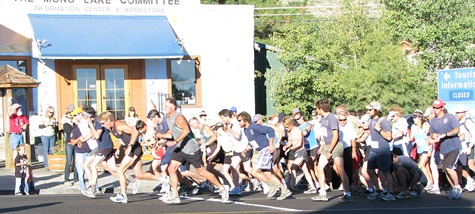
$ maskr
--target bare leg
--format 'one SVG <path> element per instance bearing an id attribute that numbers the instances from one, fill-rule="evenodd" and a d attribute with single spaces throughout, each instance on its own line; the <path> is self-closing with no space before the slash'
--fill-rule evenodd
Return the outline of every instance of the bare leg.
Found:
<path id="1" fill-rule="evenodd" d="M 125 172 L 134 162 L 137 157 L 135 154 L 133 158 L 127 155 L 125 155 L 118 169 L 119 181 L 121 189 L 121 192 L 123 196 L 126 196 L 126 191 L 127 187 L 126 180 Z"/>
<path id="2" fill-rule="evenodd" d="M 334 159 L 334 163 L 333 165 L 334 169 L 340 177 L 344 190 L 345 194 L 346 193 L 350 192 L 349 180 L 344 169 L 343 157 L 335 157 Z"/>
<path id="3" fill-rule="evenodd" d="M 317 170 L 317 175 L 320 186 L 320 194 L 322 195 L 326 195 L 325 184 L 325 168 L 328 163 L 328 159 L 324 156 L 326 155 L 321 155 L 318 163 Z"/>

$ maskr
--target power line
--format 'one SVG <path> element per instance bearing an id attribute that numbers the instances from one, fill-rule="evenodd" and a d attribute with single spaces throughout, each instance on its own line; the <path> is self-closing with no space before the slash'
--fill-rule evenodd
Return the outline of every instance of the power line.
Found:
<path id="1" fill-rule="evenodd" d="M 296 13 L 280 14 L 254 14 L 254 16 L 278 16 L 295 15 L 328 15 L 333 14 L 346 13 L 348 12 L 334 12 L 332 13 Z M 373 10 L 371 11 L 363 11 L 366 12 L 381 12 L 378 10 Z"/>
<path id="2" fill-rule="evenodd" d="M 346 7 L 344 6 L 340 6 L 334 5 L 336 6 L 307 6 L 289 7 L 272 7 L 256 8 L 253 10 L 266 10 L 283 9 L 302 9 L 311 8 L 335 8 Z M 367 7 L 380 6 L 384 6 L 384 4 L 369 4 L 367 5 L 358 5 L 356 6 Z"/>
<path id="3" fill-rule="evenodd" d="M 299 20 L 277 21 L 255 21 L 254 23 L 260 24 L 269 23 L 284 23 L 301 22 L 319 22 L 324 21 L 322 22 L 331 21 L 338 21 L 338 19 L 323 19 L 321 20 Z M 375 20 L 380 18 L 374 17 L 372 17 L 368 19 Z"/>

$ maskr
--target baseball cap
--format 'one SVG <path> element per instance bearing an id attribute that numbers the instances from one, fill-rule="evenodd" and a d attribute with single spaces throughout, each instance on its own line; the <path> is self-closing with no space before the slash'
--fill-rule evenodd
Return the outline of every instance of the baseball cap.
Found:
<path id="1" fill-rule="evenodd" d="M 284 117 L 288 116 L 284 113 L 279 113 L 278 116 L 278 123 L 281 123 L 283 121 Z"/>
<path id="2" fill-rule="evenodd" d="M 130 111 L 135 111 L 135 108 L 134 107 L 130 107 L 129 110 Z"/>
<path id="3" fill-rule="evenodd" d="M 369 111 L 369 109 L 373 109 L 380 110 L 381 108 L 381 106 L 379 102 L 373 101 L 369 104 L 370 105 L 365 106 Z"/>
<path id="4" fill-rule="evenodd" d="M 203 109 L 199 114 L 199 116 L 203 116 L 202 115 L 206 116 L 207 114 Z"/>
<path id="5" fill-rule="evenodd" d="M 237 108 L 235 107 L 231 107 L 230 111 L 231 110 L 233 112 L 237 112 Z"/>
<path id="6" fill-rule="evenodd" d="M 253 118 L 253 122 L 257 122 L 259 119 L 263 119 L 263 116 L 260 114 L 256 114 Z"/>
<path id="7" fill-rule="evenodd" d="M 418 117 L 423 115 L 423 114 L 422 110 L 417 109 L 417 110 L 414 111 L 413 116 L 417 116 Z"/>
<path id="8" fill-rule="evenodd" d="M 430 108 L 427 108 L 424 114 L 425 117 L 427 117 L 431 114 L 435 112 L 434 111 L 432 107 L 428 107 Z"/>
<path id="9" fill-rule="evenodd" d="M 439 99 L 435 100 L 432 106 L 434 108 L 439 108 L 445 106 L 445 105 L 444 101 L 443 101 Z"/>
<path id="10" fill-rule="evenodd" d="M 298 113 L 296 112 L 300 112 L 299 108 L 293 108 L 292 113 L 293 114 Z"/>
<path id="11" fill-rule="evenodd" d="M 470 109 L 468 107 L 463 104 L 460 104 L 458 105 L 452 110 L 456 113 L 462 112 L 466 112 Z"/>
<path id="12" fill-rule="evenodd" d="M 390 111 L 388 115 L 389 120 L 390 119 L 394 117 L 398 112 L 396 111 Z"/>
<path id="13" fill-rule="evenodd" d="M 366 115 L 363 115 L 359 121 L 357 122 L 361 124 L 368 122 L 370 119 L 370 118 L 369 114 L 364 114 Z"/>
<path id="14" fill-rule="evenodd" d="M 83 112 L 83 109 L 81 108 L 76 108 L 75 110 L 70 113 L 70 115 L 74 116 L 75 115 L 79 114 Z"/>
<path id="15" fill-rule="evenodd" d="M 75 109 L 73 104 L 69 104 L 67 107 L 68 110 L 70 111 L 74 111 L 74 109 Z"/>

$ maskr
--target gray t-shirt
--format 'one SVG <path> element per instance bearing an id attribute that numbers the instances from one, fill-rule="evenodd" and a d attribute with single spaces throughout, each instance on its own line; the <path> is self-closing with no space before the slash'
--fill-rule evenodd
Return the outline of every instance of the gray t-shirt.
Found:
<path id="1" fill-rule="evenodd" d="M 418 169 L 418 165 L 409 157 L 402 155 L 403 156 L 398 156 L 398 162 L 397 164 L 405 168 L 409 171 L 411 171 L 413 168 L 417 170 Z"/>
<path id="2" fill-rule="evenodd" d="M 438 119 L 439 118 L 435 117 L 430 121 L 430 134 L 436 133 L 439 134 L 443 134 L 448 132 L 461 125 L 457 119 L 456 119 L 454 115 L 450 114 L 445 114 L 442 118 Z M 459 137 L 458 134 L 457 135 L 448 137 L 444 137 L 444 138 L 440 140 L 440 153 L 442 154 L 446 154 L 454 150 L 458 149 L 462 149 L 461 142 Z"/>
<path id="3" fill-rule="evenodd" d="M 379 119 L 371 119 L 370 122 L 369 126 L 370 134 L 372 142 L 371 146 L 371 151 L 377 152 L 380 153 L 388 153 L 390 152 L 389 141 L 382 137 L 381 133 L 377 132 L 374 128 L 375 124 L 379 122 L 381 125 L 381 130 L 386 132 L 391 131 L 391 127 L 390 123 L 387 119 L 383 119 L 377 118 Z"/>
<path id="4" fill-rule="evenodd" d="M 182 141 L 178 142 L 177 143 L 177 148 L 180 148 L 183 153 L 190 155 L 192 155 L 200 150 L 199 144 L 198 143 L 194 137 L 193 132 L 191 132 L 191 128 L 187 122 L 188 130 L 189 128 L 190 132 Z M 176 118 L 181 114 L 177 112 L 175 112 L 175 114 L 171 118 L 167 116 L 166 119 L 167 123 L 172 134 L 174 139 L 176 139 L 180 136 L 182 132 L 182 128 L 178 127 L 176 123 Z"/>
<path id="5" fill-rule="evenodd" d="M 329 113 L 326 118 L 322 117 L 321 124 L 322 122 L 322 133 L 325 144 L 330 145 L 333 137 L 333 130 L 337 130 L 338 132 L 336 133 L 339 133 L 339 124 L 337 118 L 334 114 L 330 113 Z"/>

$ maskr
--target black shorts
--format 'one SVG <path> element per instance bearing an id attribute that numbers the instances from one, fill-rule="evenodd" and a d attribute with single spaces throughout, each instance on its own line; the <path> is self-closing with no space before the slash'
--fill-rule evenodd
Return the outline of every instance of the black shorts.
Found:
<path id="1" fill-rule="evenodd" d="M 224 150 L 221 149 L 223 148 L 221 148 L 216 156 L 210 161 L 207 162 L 216 163 L 221 163 L 221 165 L 224 161 L 225 155 Z"/>
<path id="2" fill-rule="evenodd" d="M 186 162 L 193 165 L 196 168 L 200 168 L 203 166 L 204 166 L 202 158 L 202 154 L 201 150 L 199 150 L 192 155 L 190 155 L 186 154 L 181 151 L 177 152 L 172 152 L 171 160 L 174 160 L 179 162 L 183 164 Z"/>
<path id="3" fill-rule="evenodd" d="M 369 156 L 371 148 L 371 146 L 367 146 L 365 149 L 365 154 L 364 161 L 368 161 Z"/>
<path id="4" fill-rule="evenodd" d="M 309 156 L 314 157 L 316 158 L 318 155 L 319 146 L 314 148 L 310 150 L 309 151 Z"/>
<path id="5" fill-rule="evenodd" d="M 104 149 L 100 148 L 99 148 L 97 153 L 96 156 L 100 156 L 105 157 L 104 161 L 106 161 L 112 157 L 113 157 L 115 153 L 115 149 L 111 148 Z"/>
<path id="6" fill-rule="evenodd" d="M 446 154 L 444 154 L 444 158 L 442 161 L 442 169 L 445 173 L 447 168 L 454 169 L 455 169 L 456 165 L 457 165 L 460 153 L 460 150 L 458 149 L 456 149 Z"/>
<path id="7" fill-rule="evenodd" d="M 288 156 L 288 160 L 296 160 L 298 158 L 302 157 L 304 158 L 304 162 L 305 160 L 306 162 L 307 152 L 304 148 L 298 151 L 292 150 L 289 151 Z"/>
<path id="8" fill-rule="evenodd" d="M 231 164 L 232 160 L 231 160 L 233 156 L 229 155 L 228 155 L 224 157 L 224 159 L 223 163 L 226 164 Z"/>
<path id="9" fill-rule="evenodd" d="M 142 147 L 140 143 L 136 142 L 132 147 L 131 152 L 127 155 L 132 158 L 133 158 L 134 154 L 135 155 L 139 158 L 141 158 L 143 154 Z"/>
<path id="10" fill-rule="evenodd" d="M 252 149 L 248 151 L 245 157 L 242 156 L 242 153 L 238 153 L 234 152 L 233 155 L 234 156 L 238 156 L 240 157 L 242 162 L 245 162 L 251 159 L 252 158 L 253 150 L 254 149 Z"/>

